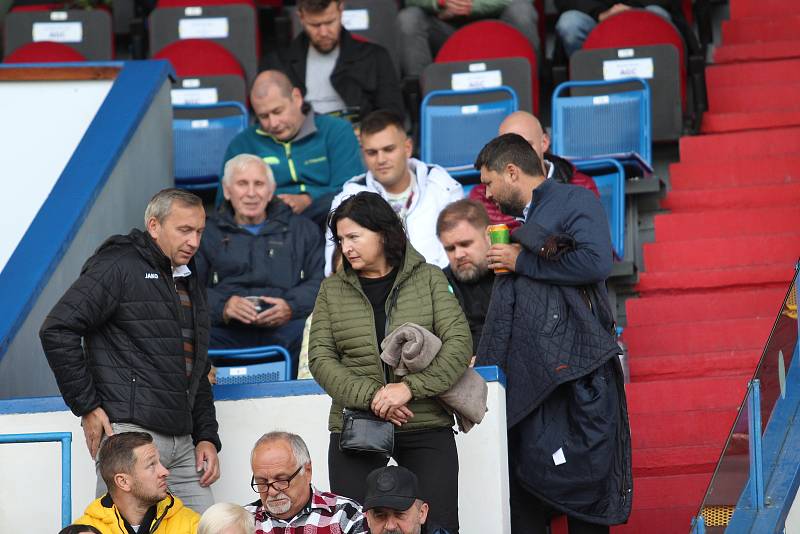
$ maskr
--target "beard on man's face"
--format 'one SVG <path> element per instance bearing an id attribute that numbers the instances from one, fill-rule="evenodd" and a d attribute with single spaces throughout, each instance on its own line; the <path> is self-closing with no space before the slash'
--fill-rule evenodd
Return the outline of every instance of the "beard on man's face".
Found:
<path id="1" fill-rule="evenodd" d="M 496 198 L 494 199 L 497 206 L 503 214 L 513 217 L 520 217 L 523 215 L 525 204 L 518 192 L 512 191 L 507 198 L 500 199 Z"/>
<path id="2" fill-rule="evenodd" d="M 477 265 L 472 263 L 456 268 L 451 269 L 455 278 L 461 282 L 470 283 L 474 282 L 483 277 L 488 271 L 488 266 L 484 260 L 483 264 Z"/>

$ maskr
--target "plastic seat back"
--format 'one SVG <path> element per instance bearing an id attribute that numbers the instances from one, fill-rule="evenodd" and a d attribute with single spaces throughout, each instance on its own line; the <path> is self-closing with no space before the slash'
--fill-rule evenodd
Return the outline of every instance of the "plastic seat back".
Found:
<path id="1" fill-rule="evenodd" d="M 252 2 L 245 0 L 160 0 L 149 16 L 149 43 L 151 51 L 159 51 L 169 44 L 184 39 L 207 39 L 224 47 L 238 60 L 246 75 L 247 82 L 251 83 L 256 76 L 260 47 L 256 10 Z"/>
<path id="2" fill-rule="evenodd" d="M 521 57 L 527 59 L 530 66 L 531 92 L 531 98 L 534 114 L 538 113 L 539 107 L 539 90 L 538 65 L 535 51 L 529 41 L 518 31 L 513 27 L 505 23 L 494 20 L 483 20 L 466 25 L 455 32 L 445 43 L 439 51 L 435 59 L 435 63 L 458 61 L 475 61 L 500 58 Z"/>
<path id="3" fill-rule="evenodd" d="M 173 85 L 172 96 L 173 104 L 209 104 L 224 101 L 237 101 L 247 106 L 247 99 L 245 74 L 237 59 L 226 49 L 215 42 L 199 39 L 186 39 L 169 44 L 153 56 L 154 59 L 167 59 L 176 71 L 177 77 Z"/>
<path id="4" fill-rule="evenodd" d="M 591 176 L 595 183 L 600 194 L 600 199 L 607 216 L 612 243 L 616 257 L 620 259 L 624 258 L 625 232 L 625 170 L 620 163 L 612 159 L 596 159 L 594 160 L 573 160 L 572 162 L 578 170 Z"/>
<path id="5" fill-rule="evenodd" d="M 679 74 L 682 108 L 686 109 L 686 55 L 685 44 L 680 34 L 674 25 L 660 16 L 645 10 L 631 9 L 608 18 L 598 25 L 591 31 L 583 45 L 583 50 L 604 49 L 628 49 L 634 47 L 663 44 L 674 46 L 679 55 Z"/>
<path id="6" fill-rule="evenodd" d="M 173 122 L 175 179 L 176 187 L 192 190 L 207 189 L 216 189 L 219 182 L 219 172 L 222 167 L 225 152 L 232 139 L 248 126 L 248 114 L 243 105 L 237 102 L 222 102 L 217 104 L 199 105 L 182 105 L 174 106 L 175 117 Z"/>
<path id="7" fill-rule="evenodd" d="M 554 91 L 552 99 L 552 138 L 553 152 L 560 156 L 570 158 L 587 158 L 607 155 L 636 153 L 648 164 L 652 164 L 652 152 L 649 85 L 638 77 L 610 82 L 600 81 L 566 82 L 559 85 Z M 572 88 L 613 86 L 617 83 L 635 83 L 640 87 L 636 90 L 590 96 L 564 96 L 567 90 Z"/>
<path id="8" fill-rule="evenodd" d="M 4 23 L 4 52 L 7 57 L 20 47 L 33 42 L 53 42 L 67 45 L 73 48 L 89 61 L 99 61 L 110 60 L 114 58 L 111 14 L 103 9 L 84 10 L 78 9 L 52 11 L 44 10 L 13 10 L 6 15 Z"/>
<path id="9" fill-rule="evenodd" d="M 618 49 L 609 48 L 577 51 L 571 57 L 569 66 L 570 70 L 570 79 L 574 81 L 597 80 L 612 81 L 617 78 L 636 76 L 647 80 L 651 91 L 652 136 L 654 141 L 670 141 L 677 140 L 683 132 L 683 120 L 679 66 L 680 58 L 674 46 L 661 44 Z M 597 94 L 614 90 L 624 91 L 637 88 L 636 84 L 621 84 L 614 88 L 594 88 L 574 89 L 573 94 L 582 95 Z"/>
<path id="10" fill-rule="evenodd" d="M 289 380 L 292 375 L 290 355 L 285 348 L 277 345 L 237 349 L 208 349 L 209 357 L 217 368 L 216 375 L 217 385 L 254 384 Z"/>
<path id="11" fill-rule="evenodd" d="M 503 85 L 513 88 L 518 98 L 520 110 L 533 112 L 531 90 L 532 84 L 530 66 L 527 59 L 519 57 L 512 58 L 501 58 L 476 61 L 466 61 L 433 63 L 427 66 L 423 72 L 421 81 L 423 96 L 435 90 L 458 90 L 481 89 L 496 87 Z"/>
<path id="12" fill-rule="evenodd" d="M 446 168 L 451 175 L 456 178 L 477 175 L 473 165 L 476 157 L 485 144 L 496 136 L 500 124 L 508 115 L 518 110 L 518 102 L 514 89 L 504 86 L 494 88 L 465 91 L 457 91 L 447 90 L 430 92 L 423 100 L 421 111 L 421 132 L 420 147 L 422 161 L 438 164 Z M 456 104 L 447 99 L 460 99 Z"/>

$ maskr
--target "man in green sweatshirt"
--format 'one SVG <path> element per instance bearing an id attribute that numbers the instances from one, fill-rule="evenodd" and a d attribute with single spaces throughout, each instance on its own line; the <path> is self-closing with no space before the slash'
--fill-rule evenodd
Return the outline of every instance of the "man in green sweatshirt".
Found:
<path id="1" fill-rule="evenodd" d="M 235 137 L 227 149 L 224 162 L 241 153 L 255 154 L 263 159 L 272 169 L 277 186 L 275 194 L 297 214 L 302 214 L 321 224 L 327 215 L 333 197 L 340 192 L 345 181 L 364 172 L 359 145 L 351 126 L 347 121 L 326 115 L 315 115 L 304 101 L 300 90 L 293 86 L 286 75 L 278 71 L 263 71 L 256 79 L 249 97 L 258 122 Z"/>

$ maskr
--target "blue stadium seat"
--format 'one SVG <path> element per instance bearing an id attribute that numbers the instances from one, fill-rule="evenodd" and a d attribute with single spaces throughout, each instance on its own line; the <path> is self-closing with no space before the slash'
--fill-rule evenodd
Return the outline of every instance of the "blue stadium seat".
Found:
<path id="1" fill-rule="evenodd" d="M 208 354 L 217 369 L 217 385 L 250 384 L 273 382 L 288 380 L 291 375 L 291 359 L 287 350 L 283 347 L 276 345 L 236 349 L 209 349 Z M 239 364 L 244 361 L 252 361 L 255 363 Z M 236 361 L 235 365 L 229 364 Z"/>
<path id="2" fill-rule="evenodd" d="M 248 125 L 248 112 L 240 102 L 222 102 L 215 104 L 179 105 L 174 106 L 175 117 L 173 121 L 175 180 L 176 187 L 191 190 L 210 190 L 218 187 L 224 155 L 231 140 Z"/>
<path id="3" fill-rule="evenodd" d="M 505 85 L 492 88 L 462 91 L 444 90 L 430 92 L 423 100 L 421 110 L 421 121 L 420 148 L 422 160 L 428 163 L 434 163 L 445 167 L 454 178 L 473 176 L 477 174 L 473 166 L 476 157 L 485 144 L 495 137 L 501 123 L 509 114 L 518 110 L 518 99 L 513 89 Z"/>
<path id="4" fill-rule="evenodd" d="M 607 216 L 615 255 L 619 259 L 624 258 L 625 230 L 625 171 L 621 163 L 613 159 L 594 159 L 590 160 L 572 160 L 576 168 L 592 177 L 600 194 L 600 199 Z"/>
<path id="5" fill-rule="evenodd" d="M 638 78 L 629 78 L 611 81 L 596 81 L 565 82 L 556 87 L 552 96 L 553 152 L 557 155 L 568 158 L 615 157 L 615 160 L 635 152 L 648 165 L 652 164 L 650 89 L 646 81 Z M 569 88 L 615 86 L 630 82 L 639 83 L 641 89 L 590 96 L 561 96 Z"/>

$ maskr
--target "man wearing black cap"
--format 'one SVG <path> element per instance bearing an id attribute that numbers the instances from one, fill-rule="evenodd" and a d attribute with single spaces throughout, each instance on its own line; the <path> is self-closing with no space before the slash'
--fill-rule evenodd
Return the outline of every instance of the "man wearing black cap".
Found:
<path id="1" fill-rule="evenodd" d="M 366 513 L 370 534 L 449 534 L 446 530 L 425 524 L 429 509 L 428 504 L 419 498 L 419 493 L 417 477 L 408 469 L 398 466 L 387 466 L 372 471 L 367 478 L 367 487 L 363 509 Z"/>

